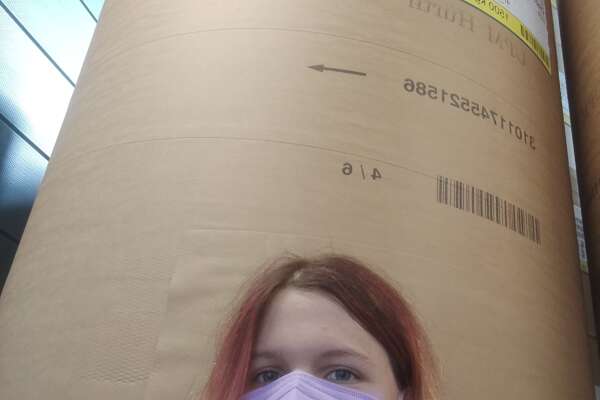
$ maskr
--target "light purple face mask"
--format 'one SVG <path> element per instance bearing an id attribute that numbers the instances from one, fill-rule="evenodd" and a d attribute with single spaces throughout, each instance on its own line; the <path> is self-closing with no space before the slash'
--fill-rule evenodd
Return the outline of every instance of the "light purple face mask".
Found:
<path id="1" fill-rule="evenodd" d="M 300 371 L 295 371 L 285 375 L 273 382 L 250 392 L 244 395 L 241 400 L 378 400 L 377 398 L 363 392 L 357 391 L 316 377 L 307 373 Z"/>

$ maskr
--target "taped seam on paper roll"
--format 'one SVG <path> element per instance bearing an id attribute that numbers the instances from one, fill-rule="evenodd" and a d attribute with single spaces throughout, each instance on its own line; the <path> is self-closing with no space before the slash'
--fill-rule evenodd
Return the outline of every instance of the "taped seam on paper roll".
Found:
<path id="1" fill-rule="evenodd" d="M 550 75 L 552 73 L 550 60 L 545 9 L 541 9 L 536 12 L 544 14 L 537 17 L 541 18 L 537 21 L 531 20 L 531 12 L 536 13 L 534 8 L 538 5 L 532 0 L 519 3 L 519 6 L 511 5 L 510 0 L 500 0 L 507 5 L 505 6 L 496 1 L 491 0 L 463 0 L 496 20 L 507 28 L 523 41 L 533 52 L 542 63 Z M 542 30 L 546 32 L 546 38 L 543 37 Z"/>

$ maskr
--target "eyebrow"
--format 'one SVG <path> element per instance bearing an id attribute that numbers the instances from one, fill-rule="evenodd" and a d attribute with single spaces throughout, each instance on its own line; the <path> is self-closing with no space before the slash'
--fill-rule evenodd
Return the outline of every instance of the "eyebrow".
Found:
<path id="1" fill-rule="evenodd" d="M 341 357 L 352 357 L 357 358 L 365 362 L 372 363 L 368 356 L 351 349 L 347 348 L 336 348 L 320 353 L 316 359 L 321 361 L 332 358 Z M 252 354 L 251 358 L 254 360 L 259 359 L 273 360 L 277 360 L 281 358 L 282 351 L 260 351 Z"/>
<path id="2" fill-rule="evenodd" d="M 343 348 L 338 349 L 334 349 L 324 352 L 319 355 L 318 359 L 325 359 L 339 357 L 352 357 L 360 359 L 367 362 L 371 362 L 368 356 L 351 349 Z"/>

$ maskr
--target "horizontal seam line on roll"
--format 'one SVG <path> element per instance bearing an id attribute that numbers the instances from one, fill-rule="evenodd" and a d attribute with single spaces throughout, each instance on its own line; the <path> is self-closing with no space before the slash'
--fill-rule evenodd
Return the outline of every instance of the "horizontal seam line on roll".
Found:
<path id="1" fill-rule="evenodd" d="M 397 164 L 393 162 L 359 154 L 316 145 L 302 143 L 290 142 L 279 140 L 241 137 L 211 136 L 190 136 L 187 137 L 157 138 L 117 143 L 91 150 L 77 155 L 77 156 L 63 160 L 58 160 L 52 165 L 63 165 L 90 154 L 103 151 L 112 148 L 124 145 L 131 145 L 164 141 L 195 140 L 206 139 L 229 140 L 263 142 L 303 147 L 353 156 L 379 162 L 401 169 L 433 179 L 437 178 L 432 175 Z"/>
<path id="2" fill-rule="evenodd" d="M 487 86 L 471 78 L 466 74 L 429 59 L 423 56 L 405 50 L 380 43 L 364 39 L 341 35 L 329 32 L 317 31 L 302 29 L 279 28 L 275 27 L 268 28 L 266 27 L 241 27 L 237 28 L 223 28 L 203 30 L 199 30 L 184 32 L 163 36 L 114 53 L 106 58 L 100 60 L 100 63 L 110 60 L 120 55 L 141 47 L 162 41 L 184 36 L 190 36 L 202 33 L 207 33 L 227 31 L 243 31 L 254 30 L 295 32 L 308 33 L 333 37 L 346 40 L 354 41 L 386 49 L 408 55 L 458 75 L 491 93 L 507 105 L 515 110 L 523 116 L 532 124 L 535 129 L 538 129 L 538 123 L 531 118 L 528 114 L 510 102 Z"/>

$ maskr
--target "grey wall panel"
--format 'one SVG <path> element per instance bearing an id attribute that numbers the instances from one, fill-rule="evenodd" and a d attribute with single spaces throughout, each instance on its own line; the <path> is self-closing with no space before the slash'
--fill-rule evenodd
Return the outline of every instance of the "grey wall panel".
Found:
<path id="1" fill-rule="evenodd" d="M 4 122 L 0 121 L 0 229 L 16 239 L 20 239 L 22 233 L 47 165 L 47 161 L 12 130 Z"/>
<path id="2" fill-rule="evenodd" d="M 0 113 L 47 154 L 51 154 L 73 90 L 72 86 L 51 63 L 3 9 L 0 12 Z"/>
<path id="3" fill-rule="evenodd" d="M 33 1 L 11 0 L 2 0 L 2 2 L 45 51 L 74 83 L 77 80 L 87 49 L 95 28 L 95 22 L 79 0 L 39 0 Z"/>

